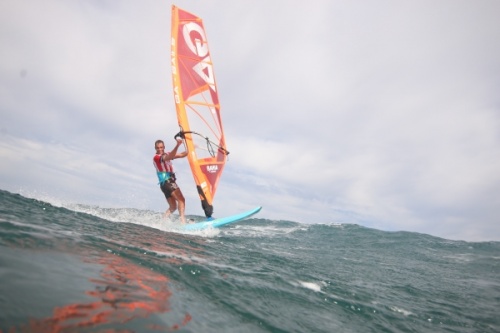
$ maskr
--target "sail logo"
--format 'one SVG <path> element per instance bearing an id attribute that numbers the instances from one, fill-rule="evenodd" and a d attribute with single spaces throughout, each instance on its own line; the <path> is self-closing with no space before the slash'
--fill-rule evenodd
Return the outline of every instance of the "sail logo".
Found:
<path id="1" fill-rule="evenodd" d="M 198 74 L 210 87 L 215 93 L 216 89 L 212 63 L 209 54 L 208 44 L 205 32 L 201 26 L 195 22 L 189 22 L 183 26 L 183 37 L 186 45 L 192 53 L 203 59 L 193 67 L 194 72 Z M 195 37 L 191 38 L 193 34 Z"/>
<path id="2" fill-rule="evenodd" d="M 209 173 L 216 173 L 218 170 L 218 165 L 208 165 L 206 168 Z"/>

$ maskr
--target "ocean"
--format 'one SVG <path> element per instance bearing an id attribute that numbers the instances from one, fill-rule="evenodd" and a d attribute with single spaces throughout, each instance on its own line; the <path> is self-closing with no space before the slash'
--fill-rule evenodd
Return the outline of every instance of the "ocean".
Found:
<path id="1" fill-rule="evenodd" d="M 199 232 L 181 233 L 175 231 L 176 222 L 163 221 L 160 213 L 129 208 L 109 208 L 79 204 L 54 204 L 0 190 L 0 332 L 266 332 L 500 332 L 500 242 L 476 242 L 454 241 L 412 232 L 387 232 L 352 224 L 309 224 L 253 218 L 224 228 Z"/>

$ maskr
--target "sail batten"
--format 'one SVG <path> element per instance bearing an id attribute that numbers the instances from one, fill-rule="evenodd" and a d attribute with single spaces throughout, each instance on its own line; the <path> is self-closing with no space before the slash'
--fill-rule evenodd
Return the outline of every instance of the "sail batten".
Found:
<path id="1" fill-rule="evenodd" d="M 212 59 L 210 54 L 205 30 L 202 19 L 173 5 L 172 8 L 172 18 L 171 57 L 174 99 L 179 127 L 188 152 L 188 159 L 205 215 L 211 217 L 213 210 L 213 201 L 222 172 L 227 159 L 227 152 L 220 111 L 220 106 Z"/>

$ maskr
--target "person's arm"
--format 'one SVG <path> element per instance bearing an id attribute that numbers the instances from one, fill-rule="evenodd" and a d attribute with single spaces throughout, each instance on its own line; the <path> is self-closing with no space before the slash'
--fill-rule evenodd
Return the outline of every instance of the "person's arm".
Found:
<path id="1" fill-rule="evenodd" d="M 180 139 L 177 139 L 177 143 L 173 150 L 168 153 L 164 153 L 162 156 L 162 160 L 164 161 L 168 160 L 172 160 L 176 158 L 178 148 L 182 143 L 182 139 L 178 138 Z M 186 154 L 187 156 L 187 153 Z"/>
<path id="2" fill-rule="evenodd" d="M 174 158 L 182 158 L 187 156 L 188 155 L 187 151 L 184 151 L 184 152 L 176 154 Z"/>

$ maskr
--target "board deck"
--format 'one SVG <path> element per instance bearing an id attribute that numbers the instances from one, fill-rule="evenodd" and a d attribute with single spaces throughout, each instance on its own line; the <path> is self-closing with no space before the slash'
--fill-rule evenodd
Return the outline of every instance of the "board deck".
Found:
<path id="1" fill-rule="evenodd" d="M 201 230 L 209 228 L 218 228 L 228 224 L 234 223 L 243 220 L 252 216 L 258 213 L 263 207 L 257 207 L 249 211 L 227 217 L 219 218 L 213 220 L 194 223 L 182 225 L 179 229 L 185 231 L 190 231 Z"/>

